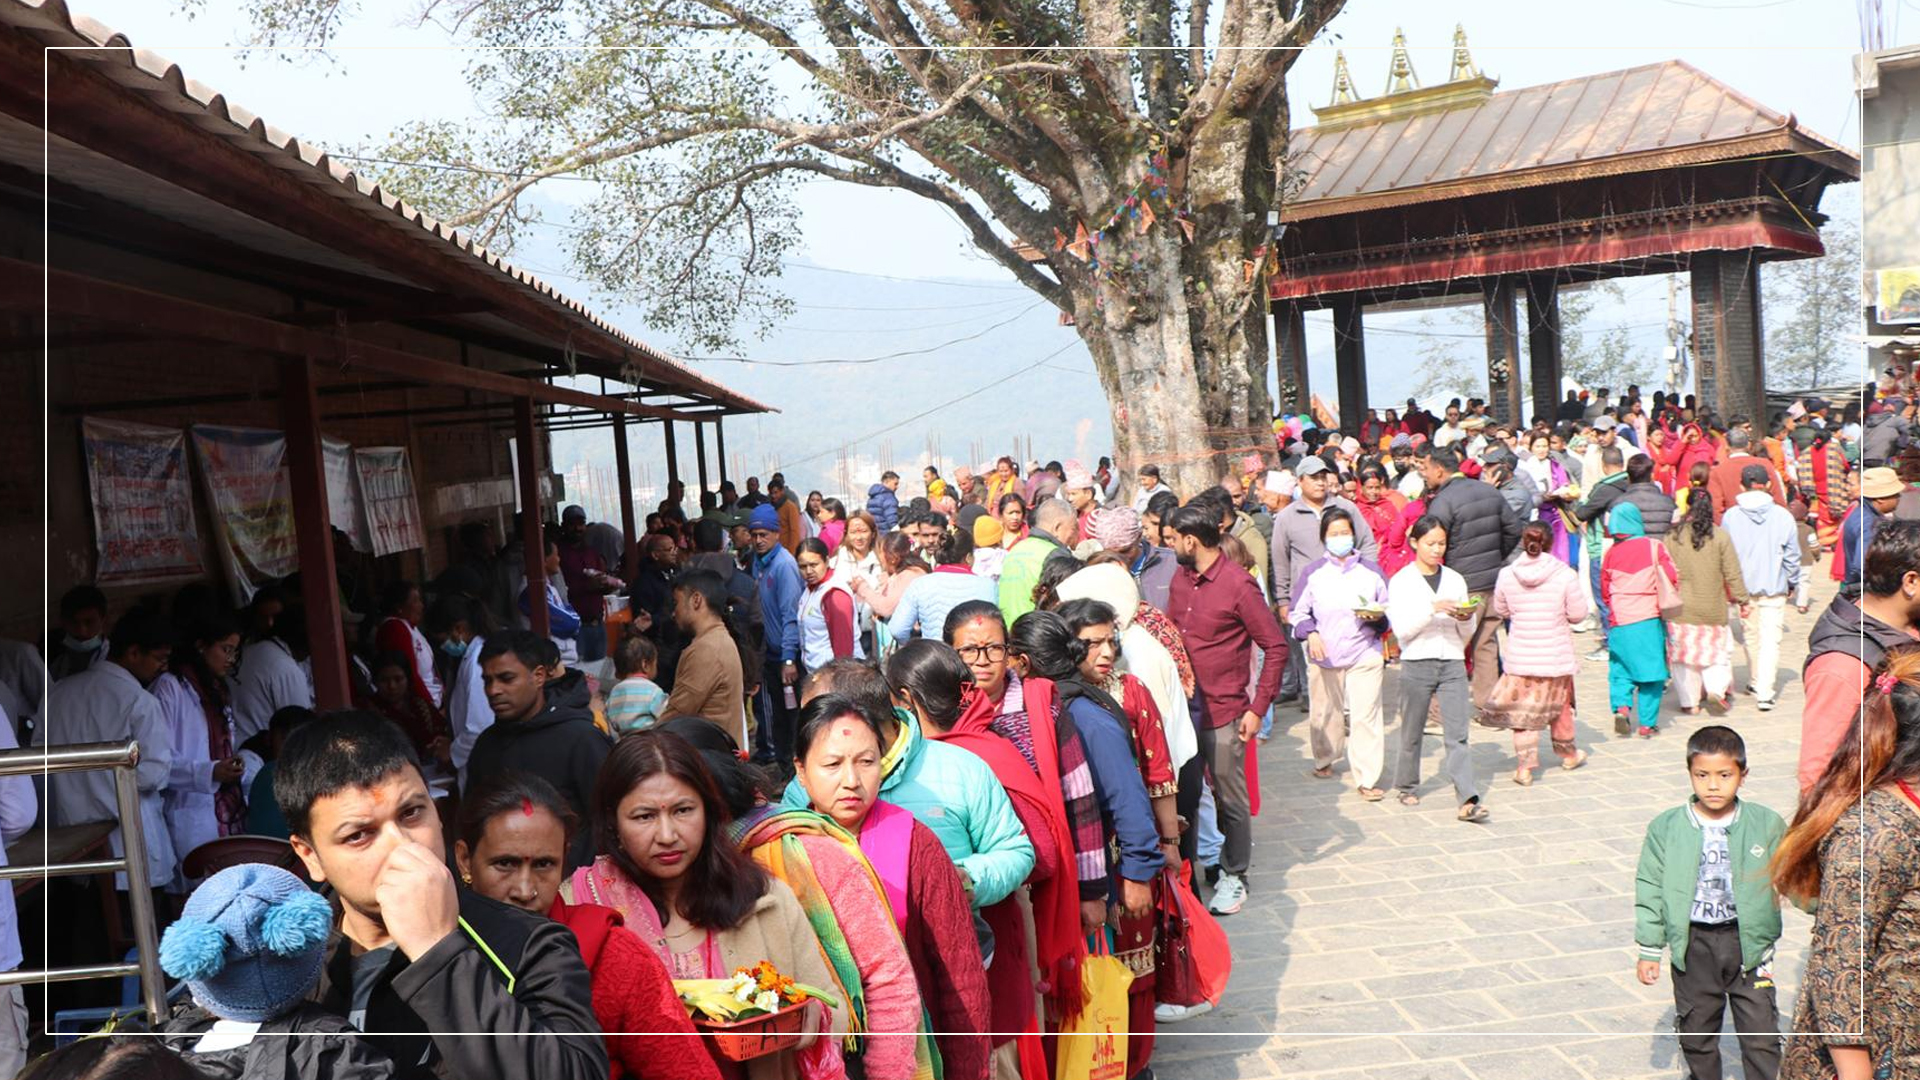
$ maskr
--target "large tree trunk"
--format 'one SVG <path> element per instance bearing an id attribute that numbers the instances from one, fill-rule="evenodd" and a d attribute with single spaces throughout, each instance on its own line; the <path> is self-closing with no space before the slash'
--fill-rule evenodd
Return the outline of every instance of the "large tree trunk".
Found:
<path id="1" fill-rule="evenodd" d="M 1284 106 L 1277 100 L 1247 116 L 1218 113 L 1194 141 L 1184 168 L 1196 234 L 1190 244 L 1171 220 L 1099 250 L 1101 261 L 1112 268 L 1104 280 L 1072 290 L 1076 324 L 1091 352 L 1111 409 L 1116 463 L 1130 482 L 1140 464 L 1153 463 L 1161 469 L 1163 481 L 1184 499 L 1216 484 L 1249 453 L 1272 458 L 1271 404 L 1264 272 L 1247 273 L 1247 265 L 1265 239 L 1265 210 L 1274 204 L 1271 134 L 1283 123 Z"/>

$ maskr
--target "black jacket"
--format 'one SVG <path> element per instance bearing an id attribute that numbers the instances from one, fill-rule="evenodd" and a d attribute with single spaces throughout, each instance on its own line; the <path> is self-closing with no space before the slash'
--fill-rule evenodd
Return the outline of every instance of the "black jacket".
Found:
<path id="1" fill-rule="evenodd" d="M 1877 669 L 1888 652 L 1897 647 L 1914 645 L 1916 640 L 1901 631 L 1865 614 L 1854 601 L 1842 595 L 1834 598 L 1818 618 L 1809 636 L 1807 666 L 1820 655 L 1838 652 L 1857 658 L 1870 669 Z"/>
<path id="2" fill-rule="evenodd" d="M 1427 514 L 1438 519 L 1447 531 L 1446 565 L 1462 575 L 1470 593 L 1490 593 L 1509 554 L 1518 546 L 1523 524 L 1497 489 L 1478 479 L 1457 475 L 1445 483 L 1428 501 Z"/>
<path id="3" fill-rule="evenodd" d="M 1573 513 L 1583 523 L 1591 523 L 1597 519 L 1601 522 L 1601 528 L 1605 528 L 1605 516 L 1623 496 L 1627 486 L 1625 472 L 1610 475 L 1605 479 L 1597 482 L 1587 489 L 1585 496 Z"/>
<path id="4" fill-rule="evenodd" d="M 161 1032 L 163 1041 L 180 1053 L 209 1080 L 389 1080 L 397 1074 L 393 1061 L 357 1032 L 341 1017 L 311 1002 L 302 1002 L 295 1010 L 262 1024 L 252 1041 L 243 1046 L 201 1054 L 191 1053 L 192 1047 L 209 1031 L 217 1018 L 195 1003 L 176 1013 Z"/>
<path id="5" fill-rule="evenodd" d="M 546 688 L 546 709 L 525 722 L 496 722 L 479 735 L 468 762 L 468 790 L 503 771 L 511 769 L 535 774 L 556 787 L 583 824 L 591 819 L 590 799 L 598 769 L 611 750 L 611 740 L 593 722 L 584 675 L 573 669 Z M 593 860 L 592 828 L 578 828 L 568 854 L 568 872 Z"/>
<path id="6" fill-rule="evenodd" d="M 1629 484 L 1622 489 L 1618 500 L 1635 505 L 1641 511 L 1646 535 L 1650 537 L 1661 537 L 1671 529 L 1677 508 L 1675 500 L 1666 494 L 1658 484 L 1650 482 L 1635 484 Z"/>
<path id="7" fill-rule="evenodd" d="M 562 925 L 459 888 L 460 928 L 413 962 L 396 949 L 369 996 L 362 1041 L 385 1053 L 395 1064 L 395 1077 L 405 1080 L 605 1080 L 610 1065 L 592 1004 L 591 979 L 572 934 Z M 352 947 L 336 930 L 329 958 L 310 998 L 335 1016 L 346 1017 L 352 998 Z"/>
<path id="8" fill-rule="evenodd" d="M 654 643 L 658 654 L 656 683 L 664 690 L 671 691 L 678 658 L 688 641 L 673 621 L 674 603 L 672 589 L 677 572 L 664 569 L 650 560 L 644 560 L 638 566 L 628 592 L 634 611 L 646 611 L 652 620 L 648 629 L 641 633 Z"/>

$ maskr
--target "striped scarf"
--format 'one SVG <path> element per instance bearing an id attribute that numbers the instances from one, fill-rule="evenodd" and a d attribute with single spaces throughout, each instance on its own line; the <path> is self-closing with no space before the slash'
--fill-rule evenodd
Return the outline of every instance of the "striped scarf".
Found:
<path id="1" fill-rule="evenodd" d="M 891 910 L 883 886 L 853 836 L 832 820 L 811 810 L 783 809 L 767 805 L 735 820 L 730 827 L 733 841 L 769 873 L 786 884 L 797 897 L 818 940 L 822 952 L 850 1014 L 846 1049 L 857 1050 L 859 1034 L 867 1031 L 865 1002 L 860 972 L 825 891 L 818 880 L 799 837 L 810 834 L 835 840 L 865 869 L 882 909 Z M 916 1039 L 916 1068 L 913 1080 L 938 1080 L 941 1070 L 924 1021 Z"/>

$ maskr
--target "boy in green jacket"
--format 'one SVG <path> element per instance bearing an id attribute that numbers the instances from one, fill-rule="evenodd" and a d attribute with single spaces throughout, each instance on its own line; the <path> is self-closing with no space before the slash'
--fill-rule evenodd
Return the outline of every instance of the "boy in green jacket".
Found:
<path id="1" fill-rule="evenodd" d="M 1671 954 L 1678 1038 L 1693 1080 L 1719 1080 L 1723 1076 L 1719 1040 L 1724 1011 L 1730 1002 L 1748 1080 L 1775 1080 L 1781 1060 L 1780 1030 L 1771 962 L 1782 927 L 1779 903 L 1766 868 L 1786 828 L 1781 818 L 1769 808 L 1737 798 L 1748 769 L 1744 742 L 1733 729 L 1715 724 L 1696 730 L 1687 743 L 1687 763 L 1694 793 L 1689 803 L 1662 813 L 1648 826 L 1636 874 L 1636 941 L 1641 952 L 1636 974 L 1644 985 L 1657 983 L 1663 949 Z"/>

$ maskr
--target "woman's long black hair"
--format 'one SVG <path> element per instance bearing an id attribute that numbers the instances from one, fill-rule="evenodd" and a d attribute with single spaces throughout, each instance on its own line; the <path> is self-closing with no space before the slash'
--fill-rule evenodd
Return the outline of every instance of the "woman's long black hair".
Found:
<path id="1" fill-rule="evenodd" d="M 1701 550 L 1712 538 L 1714 531 L 1714 501 L 1708 489 L 1696 487 L 1690 490 L 1687 518 L 1688 529 L 1687 538 L 1694 550 Z"/>
<path id="2" fill-rule="evenodd" d="M 665 773 L 693 790 L 702 803 L 707 821 L 700 853 L 688 868 L 685 886 L 680 893 L 681 914 L 694 925 L 716 931 L 740 926 L 769 887 L 769 875 L 731 841 L 728 826 L 733 813 L 700 751 L 682 736 L 656 729 L 623 736 L 602 764 L 593 792 L 593 823 L 597 850 L 648 896 L 663 924 L 670 918 L 659 883 L 644 875 L 620 843 L 617 812 L 620 802 L 648 777 Z"/>
<path id="3" fill-rule="evenodd" d="M 1087 683 L 1079 667 L 1088 655 L 1088 645 L 1077 637 L 1080 628 L 1116 621 L 1112 607 L 1102 602 L 1083 599 L 1067 602 L 1057 611 L 1033 611 L 1016 621 L 1009 642 L 1009 653 L 1026 657 L 1032 675 L 1052 680 L 1057 686 L 1062 707 L 1077 697 L 1084 697 L 1109 713 L 1125 728 L 1130 727 L 1124 708 L 1105 690 Z"/>

